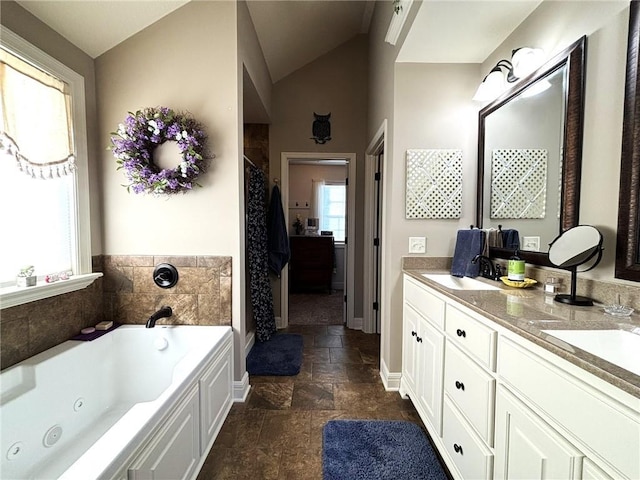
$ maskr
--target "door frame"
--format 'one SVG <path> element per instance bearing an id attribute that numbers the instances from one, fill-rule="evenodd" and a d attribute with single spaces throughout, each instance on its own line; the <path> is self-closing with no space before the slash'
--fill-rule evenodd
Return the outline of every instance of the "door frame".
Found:
<path id="1" fill-rule="evenodd" d="M 363 298 L 363 332 L 368 333 L 377 333 L 377 328 L 373 306 L 373 300 L 375 287 L 374 268 L 375 249 L 373 243 L 374 239 L 375 215 L 375 165 L 378 153 L 385 148 L 385 140 L 387 136 L 387 120 L 385 119 L 371 141 L 366 151 L 365 162 L 365 189 L 364 222 L 364 256 L 363 269 L 364 273 Z M 382 282 L 385 277 L 385 247 L 381 244 L 381 259 L 379 267 L 379 272 L 381 284 L 381 291 L 385 291 Z M 380 321 L 380 330 L 382 330 L 383 317 L 382 312 L 382 298 L 379 298 L 378 310 Z M 381 233 L 385 232 L 384 204 L 380 212 L 381 218 Z M 384 180 L 381 186 L 383 202 L 385 197 Z"/>
<path id="2" fill-rule="evenodd" d="M 360 328 L 354 321 L 354 282 L 355 228 L 355 211 L 356 161 L 356 153 L 350 153 L 291 152 L 281 152 L 281 173 L 280 186 L 286 225 L 289 226 L 289 165 L 291 160 L 346 160 L 348 167 L 349 185 L 347 191 L 347 238 L 346 251 L 347 261 L 345 266 L 346 272 L 346 280 L 345 289 L 347 293 L 346 310 L 346 327 L 351 328 Z M 288 267 L 282 270 L 280 281 L 280 317 L 277 328 L 286 328 L 289 324 L 289 282 Z"/>

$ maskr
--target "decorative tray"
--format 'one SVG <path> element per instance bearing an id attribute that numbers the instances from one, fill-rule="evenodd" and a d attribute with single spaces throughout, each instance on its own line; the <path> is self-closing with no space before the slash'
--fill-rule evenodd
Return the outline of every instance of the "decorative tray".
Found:
<path id="1" fill-rule="evenodd" d="M 535 280 L 530 278 L 526 278 L 522 281 L 517 281 L 509 280 L 507 276 L 503 276 L 499 278 L 504 284 L 511 287 L 520 288 L 527 288 L 533 286 L 538 282 Z"/>

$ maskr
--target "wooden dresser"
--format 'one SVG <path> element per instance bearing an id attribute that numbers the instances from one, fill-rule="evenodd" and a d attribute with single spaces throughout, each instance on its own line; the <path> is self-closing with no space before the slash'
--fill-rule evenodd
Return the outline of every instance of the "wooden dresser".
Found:
<path id="1" fill-rule="evenodd" d="M 289 283 L 291 292 L 324 291 L 331 292 L 332 277 L 334 266 L 334 236 L 290 236 L 291 257 L 290 262 L 290 279 Z"/>

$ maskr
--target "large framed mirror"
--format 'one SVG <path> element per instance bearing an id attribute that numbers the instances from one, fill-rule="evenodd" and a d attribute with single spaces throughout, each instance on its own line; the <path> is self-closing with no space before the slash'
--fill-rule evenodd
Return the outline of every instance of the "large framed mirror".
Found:
<path id="1" fill-rule="evenodd" d="M 640 223 L 639 218 L 640 212 L 638 204 L 640 200 L 640 122 L 639 113 L 640 103 L 638 98 L 640 91 L 639 63 L 640 59 L 640 9 L 639 2 L 633 0 L 630 5 L 630 12 L 624 111 L 621 167 L 617 235 L 615 277 L 640 282 Z"/>
<path id="2" fill-rule="evenodd" d="M 549 244 L 562 232 L 578 224 L 583 131 L 586 37 L 582 37 L 479 112 L 477 202 L 476 225 L 481 228 L 500 228 L 518 231 L 520 240 L 519 256 L 529 263 L 550 266 L 547 253 Z M 514 249 L 491 247 L 490 256 L 498 258 L 508 258 L 513 255 Z"/>

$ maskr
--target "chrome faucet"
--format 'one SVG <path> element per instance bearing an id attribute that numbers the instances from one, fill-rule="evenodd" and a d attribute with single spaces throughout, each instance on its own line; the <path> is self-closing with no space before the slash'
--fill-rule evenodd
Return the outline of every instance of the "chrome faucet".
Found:
<path id="1" fill-rule="evenodd" d="M 480 275 L 485 278 L 488 278 L 494 280 L 498 280 L 502 273 L 500 265 L 494 265 L 490 258 L 486 256 L 482 255 L 476 255 L 472 260 L 473 265 L 480 262 Z"/>
<path id="2" fill-rule="evenodd" d="M 162 318 L 167 318 L 172 316 L 172 308 L 168 306 L 164 306 L 150 316 L 146 323 L 146 328 L 154 328 L 156 321 Z"/>

